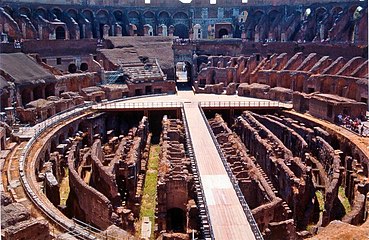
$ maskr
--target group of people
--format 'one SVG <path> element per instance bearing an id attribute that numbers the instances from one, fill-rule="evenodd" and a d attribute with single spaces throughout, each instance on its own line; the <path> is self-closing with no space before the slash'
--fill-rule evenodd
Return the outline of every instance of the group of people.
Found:
<path id="1" fill-rule="evenodd" d="M 351 118 L 350 116 L 346 115 L 339 114 L 337 117 L 338 123 L 338 125 L 342 126 L 355 132 L 361 135 L 362 136 L 369 136 L 369 132 L 368 134 L 369 128 L 363 124 L 360 118 Z"/>

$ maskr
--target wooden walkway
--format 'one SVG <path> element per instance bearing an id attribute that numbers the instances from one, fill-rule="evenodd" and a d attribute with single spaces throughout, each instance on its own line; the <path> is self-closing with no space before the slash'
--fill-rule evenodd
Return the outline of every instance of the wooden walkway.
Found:
<path id="1" fill-rule="evenodd" d="M 209 212 L 210 219 L 215 239 L 230 239 L 234 240 L 238 239 L 242 240 L 255 239 L 254 235 L 241 205 L 216 148 L 198 107 L 198 102 L 184 103 L 184 110 L 187 117 L 188 126 L 191 134 L 191 139 L 200 175 Z"/>

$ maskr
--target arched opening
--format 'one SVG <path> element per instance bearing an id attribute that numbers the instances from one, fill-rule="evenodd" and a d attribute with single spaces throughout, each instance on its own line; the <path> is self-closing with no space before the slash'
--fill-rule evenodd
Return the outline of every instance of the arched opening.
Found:
<path id="1" fill-rule="evenodd" d="M 31 10 L 30 9 L 25 7 L 20 7 L 18 12 L 21 14 L 26 16 L 29 17 L 31 16 Z"/>
<path id="2" fill-rule="evenodd" d="M 55 96 L 55 85 L 53 84 L 48 84 L 45 89 L 45 96 L 46 98 L 50 96 Z"/>
<path id="3" fill-rule="evenodd" d="M 22 97 L 22 105 L 24 106 L 28 103 L 32 101 L 32 89 L 27 89 L 29 88 L 23 90 L 21 95 Z"/>
<path id="4" fill-rule="evenodd" d="M 146 11 L 143 15 L 143 17 L 146 25 L 147 24 L 148 24 L 152 26 L 156 26 L 156 22 L 154 13 L 150 11 Z"/>
<path id="5" fill-rule="evenodd" d="M 69 17 L 73 18 L 73 20 L 77 21 L 78 18 L 78 14 L 76 10 L 74 9 L 69 9 L 67 12 L 69 16 Z"/>
<path id="6" fill-rule="evenodd" d="M 39 87 L 35 87 L 33 90 L 33 92 L 34 100 L 35 100 L 43 98 L 44 94 L 43 93 L 43 88 L 41 86 L 37 86 Z"/>
<path id="7" fill-rule="evenodd" d="M 44 18 L 45 19 L 47 19 L 47 13 L 46 9 L 42 8 L 38 8 L 36 12 L 36 14 Z"/>
<path id="8" fill-rule="evenodd" d="M 192 73 L 192 66 L 189 62 L 185 61 L 186 62 L 178 62 L 176 65 L 176 75 L 177 83 L 191 83 Z"/>
<path id="9" fill-rule="evenodd" d="M 54 19 L 52 20 L 61 20 L 62 16 L 62 10 L 58 8 L 55 8 L 51 11 L 54 16 L 53 17 Z"/>
<path id="10" fill-rule="evenodd" d="M 88 69 L 88 64 L 86 63 L 81 63 L 80 68 L 81 71 L 87 71 Z"/>
<path id="11" fill-rule="evenodd" d="M 174 36 L 178 36 L 180 38 L 184 39 L 188 39 L 189 35 L 189 32 L 188 27 L 182 24 L 177 24 L 176 26 L 175 24 Z"/>
<path id="12" fill-rule="evenodd" d="M 56 35 L 56 39 L 62 39 L 64 40 L 66 35 L 65 30 L 63 27 L 59 26 L 60 27 L 57 27 L 55 31 Z"/>
<path id="13" fill-rule="evenodd" d="M 130 25 L 134 25 L 136 29 L 134 34 L 141 36 L 143 35 L 143 26 L 141 22 L 140 21 L 140 15 L 139 13 L 135 11 L 132 11 L 128 13 L 128 17 Z M 130 32 L 130 36 L 132 33 L 133 32 Z"/>
<path id="14" fill-rule="evenodd" d="M 68 69 L 69 73 L 76 73 L 77 71 L 77 66 L 73 63 L 71 64 L 69 64 Z"/>
<path id="15" fill-rule="evenodd" d="M 228 37 L 228 30 L 223 28 L 219 30 L 219 38 L 223 38 Z"/>
<path id="16" fill-rule="evenodd" d="M 186 219 L 185 217 L 185 213 L 182 209 L 178 208 L 172 208 L 168 210 L 167 215 L 167 230 L 175 232 L 184 232 L 185 228 Z"/>
<path id="17" fill-rule="evenodd" d="M 96 15 L 96 17 L 98 21 L 99 25 L 98 24 L 99 37 L 102 38 L 103 38 L 104 34 L 104 27 L 105 25 L 109 25 L 109 21 L 108 12 L 104 10 L 100 10 Z M 110 32 L 109 35 L 111 35 Z"/>
<path id="18" fill-rule="evenodd" d="M 94 20 L 92 11 L 88 10 L 84 10 L 82 13 L 83 16 L 91 23 L 93 23 L 93 19 Z"/>
<path id="19" fill-rule="evenodd" d="M 170 16 L 168 12 L 164 11 L 163 11 L 159 13 L 158 18 L 158 23 L 161 24 L 169 25 L 170 23 Z"/>

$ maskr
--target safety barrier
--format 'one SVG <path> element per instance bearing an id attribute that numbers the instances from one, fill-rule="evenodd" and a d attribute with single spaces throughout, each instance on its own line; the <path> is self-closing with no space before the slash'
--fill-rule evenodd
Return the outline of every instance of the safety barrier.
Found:
<path id="1" fill-rule="evenodd" d="M 205 239 L 210 239 L 208 238 L 214 239 L 214 236 L 210 219 L 209 212 L 204 192 L 204 190 L 199 172 L 195 155 L 193 150 L 193 146 L 190 133 L 186 115 L 183 105 L 182 103 L 181 111 L 184 125 L 185 129 L 187 148 L 187 153 L 190 158 L 192 171 L 194 178 L 195 186 L 198 200 L 198 204 L 200 215 L 202 225 L 202 229 L 203 235 Z"/>
<path id="2" fill-rule="evenodd" d="M 234 189 L 236 192 L 238 198 L 252 230 L 256 239 L 258 240 L 262 240 L 264 238 L 263 237 L 258 227 L 249 207 L 239 186 L 236 178 L 232 172 L 225 157 L 215 136 L 206 117 L 204 112 L 201 107 L 201 106 L 200 102 L 198 106 L 204 121 L 206 125 L 214 143 L 227 173 L 230 179 Z"/>

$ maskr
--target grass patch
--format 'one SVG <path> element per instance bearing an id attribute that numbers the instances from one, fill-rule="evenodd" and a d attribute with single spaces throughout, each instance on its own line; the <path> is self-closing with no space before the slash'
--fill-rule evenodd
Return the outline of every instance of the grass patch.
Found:
<path id="1" fill-rule="evenodd" d="M 345 209 L 346 213 L 346 214 L 351 211 L 351 206 L 349 201 L 345 194 L 345 190 L 344 187 L 340 186 L 339 189 L 338 193 L 339 197 L 340 200 Z"/>
<path id="2" fill-rule="evenodd" d="M 316 192 L 316 197 L 318 201 L 319 205 L 319 211 L 322 212 L 323 212 L 324 208 L 324 198 L 323 193 L 319 190 L 317 191 Z"/>
<path id="3" fill-rule="evenodd" d="M 62 180 L 60 184 L 60 204 L 61 206 L 65 206 L 70 192 L 69 179 L 69 170 L 66 166 L 65 169 L 64 167 L 65 175 Z"/>
<path id="4" fill-rule="evenodd" d="M 143 217 L 149 217 L 152 224 L 152 230 L 150 239 L 154 239 L 154 235 L 155 213 L 157 188 L 157 181 L 159 161 L 160 145 L 152 145 L 150 148 L 150 154 L 148 162 L 148 166 L 145 179 L 142 201 L 140 211 L 140 217 L 137 235 L 140 236 L 141 234 L 141 223 Z"/>

